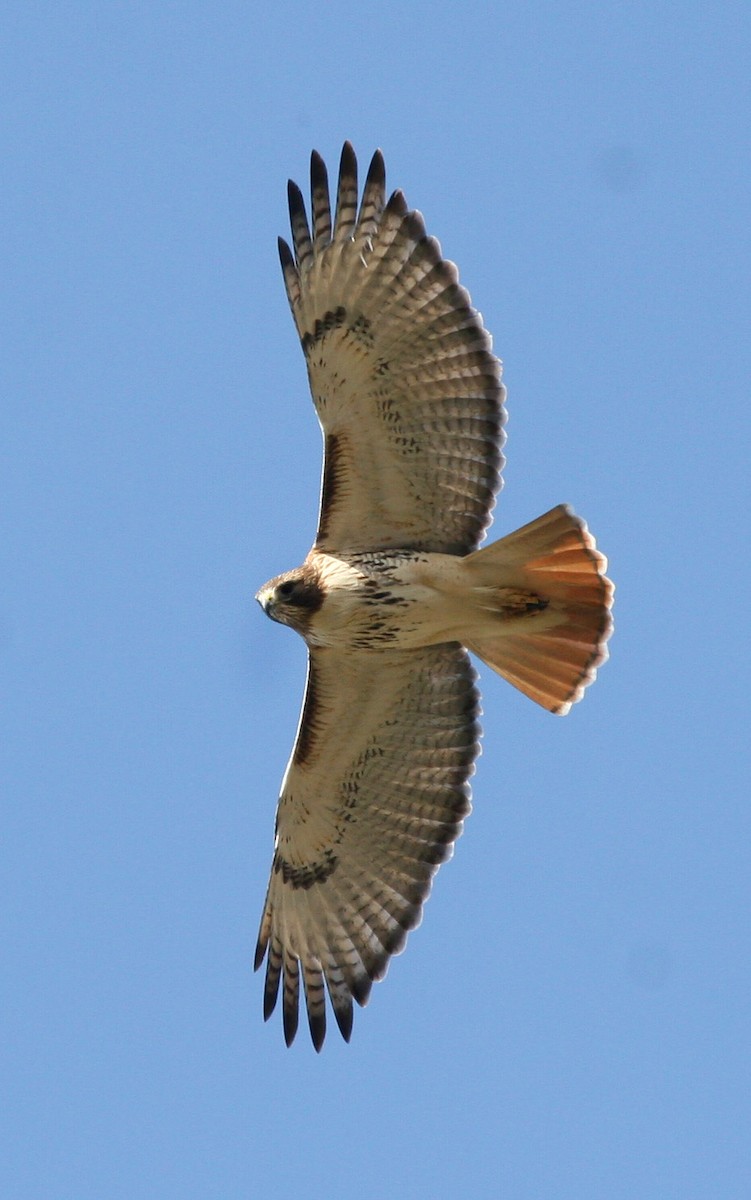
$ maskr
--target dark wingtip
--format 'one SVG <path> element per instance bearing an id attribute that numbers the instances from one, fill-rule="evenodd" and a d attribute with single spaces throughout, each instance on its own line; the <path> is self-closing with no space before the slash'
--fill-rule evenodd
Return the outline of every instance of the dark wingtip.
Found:
<path id="1" fill-rule="evenodd" d="M 275 1009 L 277 1000 L 277 991 L 268 989 L 264 991 L 263 1004 L 263 1017 L 264 1021 L 268 1021 Z"/>
<path id="2" fill-rule="evenodd" d="M 391 212 L 403 216 L 407 214 L 408 208 L 406 197 L 402 189 L 397 189 L 391 194 L 386 208 Z"/>
<path id="3" fill-rule="evenodd" d="M 350 989 L 355 1000 L 362 1007 L 366 1005 L 371 992 L 373 980 L 367 975 L 361 975 L 352 982 Z"/>
<path id="4" fill-rule="evenodd" d="M 297 1007 L 293 1008 L 285 1005 L 283 1013 L 283 1030 L 285 1043 L 288 1049 L 294 1041 L 297 1032 L 299 1017 Z"/>
<path id="5" fill-rule="evenodd" d="M 278 249 L 280 261 L 283 269 L 294 266 L 294 258 L 290 247 L 283 237 L 278 237 Z"/>
<path id="6" fill-rule="evenodd" d="M 370 183 L 378 182 L 385 185 L 385 162 L 383 154 L 379 147 L 373 154 L 369 167 L 367 175 L 367 182 Z"/>
<path id="7" fill-rule="evenodd" d="M 325 197 L 325 209 L 328 210 L 329 204 L 328 172 L 324 160 L 318 151 L 314 150 L 311 152 L 310 167 L 310 178 L 311 196 L 315 203 L 315 197 L 317 193 L 322 193 Z"/>
<path id="8" fill-rule="evenodd" d="M 301 190 L 294 180 L 289 179 L 287 185 L 287 193 L 290 210 L 297 210 L 302 208 L 304 212 L 304 200 Z"/>
<path id="9" fill-rule="evenodd" d="M 311 182 L 315 185 L 319 180 L 323 182 L 327 181 L 327 170 L 324 159 L 318 151 L 314 149 L 311 152 L 310 166 Z"/>
<path id="10" fill-rule="evenodd" d="M 314 1048 L 319 1054 L 325 1041 L 326 1029 L 326 1023 L 325 1012 L 314 1018 L 309 1018 L 309 1024 L 311 1037 Z"/>
<path id="11" fill-rule="evenodd" d="M 353 145 L 348 139 L 344 141 L 340 158 L 340 175 L 352 174 L 356 172 L 357 166 L 357 160 Z"/>
<path id="12" fill-rule="evenodd" d="M 346 1043 L 350 1043 L 353 1027 L 353 1010 L 351 1000 L 345 1009 L 334 1008 L 334 1013 L 337 1024 L 342 1037 Z"/>

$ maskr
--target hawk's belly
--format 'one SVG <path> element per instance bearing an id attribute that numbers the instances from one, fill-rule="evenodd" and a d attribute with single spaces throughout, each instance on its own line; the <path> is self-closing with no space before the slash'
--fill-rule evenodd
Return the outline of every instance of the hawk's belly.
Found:
<path id="1" fill-rule="evenodd" d="M 311 620 L 306 639 L 312 645 L 360 650 L 411 649 L 455 640 L 461 620 L 460 607 L 452 591 L 440 587 L 432 577 L 431 560 L 449 556 L 417 555 L 411 551 L 386 555 L 362 555 L 348 563 L 326 556 L 321 575 L 325 584 L 325 600 Z M 452 574 L 460 567 L 461 559 L 454 559 L 448 567 Z"/>

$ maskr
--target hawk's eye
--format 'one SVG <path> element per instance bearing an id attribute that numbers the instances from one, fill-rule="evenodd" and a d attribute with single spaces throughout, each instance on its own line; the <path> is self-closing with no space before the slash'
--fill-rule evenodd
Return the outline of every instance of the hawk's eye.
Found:
<path id="1" fill-rule="evenodd" d="M 280 597 L 286 599 L 292 596 L 295 590 L 295 583 L 288 580 L 279 585 L 277 590 Z"/>

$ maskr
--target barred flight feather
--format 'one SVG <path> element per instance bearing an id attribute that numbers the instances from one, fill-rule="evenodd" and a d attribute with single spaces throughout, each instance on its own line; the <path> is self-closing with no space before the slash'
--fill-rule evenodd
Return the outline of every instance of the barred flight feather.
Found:
<path id="1" fill-rule="evenodd" d="M 347 142 L 343 147 L 340 163 L 334 229 L 334 237 L 340 243 L 351 237 L 357 221 L 358 177 L 357 161 L 351 144 Z"/>

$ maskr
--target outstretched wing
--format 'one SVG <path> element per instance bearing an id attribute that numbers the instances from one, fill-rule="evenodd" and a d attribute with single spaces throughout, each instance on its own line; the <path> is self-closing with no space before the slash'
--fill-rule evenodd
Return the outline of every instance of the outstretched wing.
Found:
<path id="1" fill-rule="evenodd" d="M 289 182 L 289 201 L 294 251 L 280 238 L 280 254 L 288 297 L 306 358 L 311 389 L 324 436 L 324 461 L 317 547 L 332 554 L 399 547 L 462 554 L 476 548 L 487 526 L 500 480 L 504 393 L 499 360 L 491 353 L 491 340 L 459 279 L 455 264 L 442 259 L 439 243 L 426 235 L 422 215 L 408 209 L 403 193 L 397 190 L 386 203 L 384 162 L 379 150 L 372 159 L 358 213 L 357 163 L 351 144 L 345 143 L 341 158 L 335 216 L 332 222 L 326 167 L 316 151 L 311 158 L 312 233 L 299 187 Z"/>
<path id="2" fill-rule="evenodd" d="M 256 954 L 256 969 L 268 951 L 264 1004 L 265 1018 L 273 1011 L 282 979 L 284 1036 L 289 1046 L 297 1031 L 299 982 L 302 973 L 311 1036 L 317 1050 L 323 1043 L 326 1026 L 324 979 L 341 1033 L 349 1041 L 355 1000 L 362 1005 L 367 1001 L 372 982 L 385 976 L 390 956 L 404 948 L 407 932 L 418 924 L 436 867 L 448 858 L 470 807 L 468 782 L 479 747 L 478 699 L 468 655 L 457 645 L 447 644 L 420 650 L 346 655 L 330 649 L 311 649 L 304 705 L 296 743 L 284 780 L 277 815 L 275 853 Z"/>

